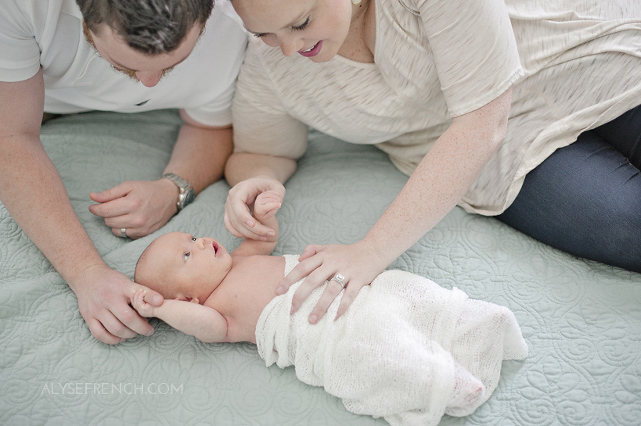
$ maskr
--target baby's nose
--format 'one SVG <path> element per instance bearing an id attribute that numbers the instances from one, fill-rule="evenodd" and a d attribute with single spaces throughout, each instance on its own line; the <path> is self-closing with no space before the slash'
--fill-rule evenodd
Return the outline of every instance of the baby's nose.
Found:
<path id="1" fill-rule="evenodd" d="M 200 249 L 204 249 L 206 246 L 206 242 L 204 238 L 198 238 L 197 241 L 197 245 Z"/>

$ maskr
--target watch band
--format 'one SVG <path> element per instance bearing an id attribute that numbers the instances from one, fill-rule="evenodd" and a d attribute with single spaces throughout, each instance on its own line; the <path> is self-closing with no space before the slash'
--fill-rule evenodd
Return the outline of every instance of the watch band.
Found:
<path id="1" fill-rule="evenodd" d="M 189 204 L 195 199 L 195 192 L 188 181 L 184 179 L 178 175 L 174 173 L 166 173 L 161 177 L 168 179 L 174 183 L 179 189 L 178 199 L 176 203 L 179 211 L 181 210 Z"/>

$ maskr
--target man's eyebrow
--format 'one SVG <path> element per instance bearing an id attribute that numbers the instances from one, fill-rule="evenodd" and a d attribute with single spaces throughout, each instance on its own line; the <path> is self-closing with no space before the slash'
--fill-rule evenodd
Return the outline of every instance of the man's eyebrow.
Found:
<path id="1" fill-rule="evenodd" d="M 114 67 L 125 70 L 134 72 L 138 72 L 138 70 L 133 70 L 128 67 L 125 66 L 116 61 L 111 58 L 112 64 Z M 186 60 L 189 56 L 188 54 L 187 56 L 180 61 L 170 67 L 169 67 L 164 70 L 173 68 L 177 66 Z"/>

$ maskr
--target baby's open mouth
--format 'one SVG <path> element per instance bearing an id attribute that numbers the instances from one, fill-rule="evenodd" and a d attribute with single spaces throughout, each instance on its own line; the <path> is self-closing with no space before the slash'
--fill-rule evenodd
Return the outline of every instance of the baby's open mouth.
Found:
<path id="1" fill-rule="evenodd" d="M 219 249 L 219 247 L 216 242 L 213 242 L 212 244 L 215 254 L 217 254 Z"/>

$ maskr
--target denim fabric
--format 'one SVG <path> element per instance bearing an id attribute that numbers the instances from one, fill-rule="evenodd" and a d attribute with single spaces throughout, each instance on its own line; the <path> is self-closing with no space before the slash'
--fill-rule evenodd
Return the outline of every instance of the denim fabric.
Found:
<path id="1" fill-rule="evenodd" d="M 641 105 L 612 121 L 580 135 L 576 142 L 555 152 L 526 176 L 523 187 L 513 204 L 497 218 L 516 229 L 542 242 L 571 254 L 641 273 L 641 144 Z"/>

